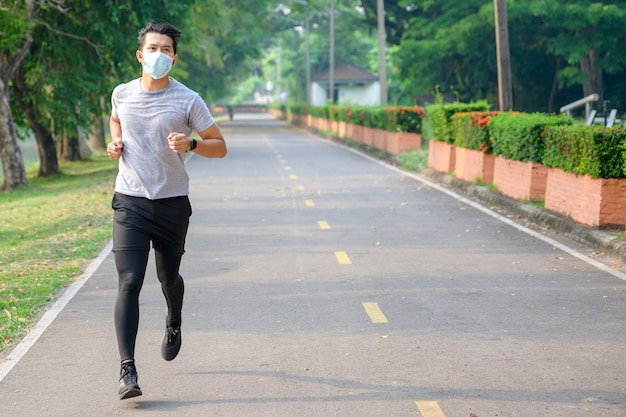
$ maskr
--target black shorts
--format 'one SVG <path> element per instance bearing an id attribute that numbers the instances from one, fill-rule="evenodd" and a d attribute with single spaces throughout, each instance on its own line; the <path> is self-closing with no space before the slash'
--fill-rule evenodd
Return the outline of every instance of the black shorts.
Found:
<path id="1" fill-rule="evenodd" d="M 167 252 L 171 255 L 180 255 L 184 254 L 185 241 L 192 209 L 188 197 L 184 196 L 152 200 L 146 198 L 130 196 L 115 192 L 112 201 L 114 212 L 113 243 L 113 251 L 149 251 L 151 241 L 155 250 Z"/>

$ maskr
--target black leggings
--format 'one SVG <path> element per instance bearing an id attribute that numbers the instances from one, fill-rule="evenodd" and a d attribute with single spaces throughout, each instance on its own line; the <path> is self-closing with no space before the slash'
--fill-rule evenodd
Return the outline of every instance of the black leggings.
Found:
<path id="1" fill-rule="evenodd" d="M 152 200 L 115 193 L 112 203 L 114 211 L 113 244 L 114 256 L 119 279 L 114 315 L 116 332 L 121 361 L 134 359 L 135 345 L 139 322 L 139 295 L 144 281 L 151 241 L 155 250 L 156 271 L 167 304 L 168 312 L 165 325 L 172 327 L 181 326 L 184 283 L 179 271 L 191 210 L 187 196 L 156 200 Z"/>

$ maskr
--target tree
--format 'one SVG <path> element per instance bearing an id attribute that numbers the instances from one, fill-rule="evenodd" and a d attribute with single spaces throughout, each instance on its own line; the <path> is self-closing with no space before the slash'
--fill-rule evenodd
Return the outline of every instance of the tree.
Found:
<path id="1" fill-rule="evenodd" d="M 23 2 L 13 2 L 0 8 L 0 24 L 3 29 L 3 35 L 0 39 L 0 159 L 2 163 L 4 178 L 3 189 L 9 190 L 26 183 L 25 169 L 15 130 L 11 106 L 11 95 L 10 84 L 24 60 L 32 43 L 32 33 L 34 26 L 34 20 L 42 5 L 38 0 L 27 0 Z M 50 0 L 49 4 L 59 5 L 61 4 Z"/>

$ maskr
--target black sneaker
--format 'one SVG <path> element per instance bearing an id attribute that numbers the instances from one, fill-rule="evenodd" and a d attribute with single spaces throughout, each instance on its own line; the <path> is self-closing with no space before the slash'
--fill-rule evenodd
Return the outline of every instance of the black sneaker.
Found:
<path id="1" fill-rule="evenodd" d="M 167 327 L 166 332 L 163 338 L 162 342 L 161 351 L 163 359 L 167 361 L 171 361 L 178 355 L 181 345 L 182 336 L 181 335 L 180 326 L 176 327 Z"/>
<path id="2" fill-rule="evenodd" d="M 135 366 L 133 362 L 128 362 L 121 365 L 119 385 L 119 392 L 120 400 L 126 399 L 142 395 L 142 392 L 138 384 L 138 377 Z"/>

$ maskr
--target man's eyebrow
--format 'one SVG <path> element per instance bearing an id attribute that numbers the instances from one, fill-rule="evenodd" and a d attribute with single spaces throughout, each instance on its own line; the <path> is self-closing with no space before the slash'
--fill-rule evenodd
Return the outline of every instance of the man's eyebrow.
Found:
<path id="1" fill-rule="evenodd" d="M 169 44 L 161 45 L 162 44 L 153 43 L 149 43 L 144 46 L 149 47 L 157 47 L 159 46 L 173 48 L 173 45 Z"/>

